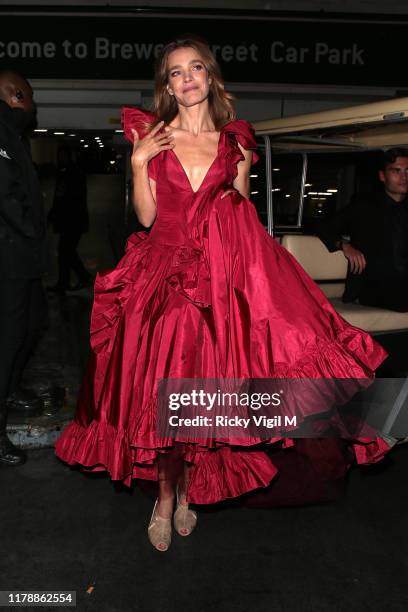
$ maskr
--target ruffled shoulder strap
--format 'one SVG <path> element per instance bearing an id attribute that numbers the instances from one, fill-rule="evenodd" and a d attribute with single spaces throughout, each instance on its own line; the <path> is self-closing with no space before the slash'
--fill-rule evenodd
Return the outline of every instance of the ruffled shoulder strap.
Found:
<path id="1" fill-rule="evenodd" d="M 256 152 L 257 144 L 256 142 L 254 129 L 250 123 L 244 120 L 235 120 L 228 123 L 222 128 L 222 132 L 230 136 L 246 150 L 250 150 L 253 152 L 252 159 L 252 164 L 259 160 L 259 156 Z M 243 159 L 242 153 L 240 158 Z"/>
<path id="2" fill-rule="evenodd" d="M 223 143 L 226 148 L 224 153 L 229 162 L 229 166 L 231 170 L 232 180 L 238 175 L 238 169 L 237 164 L 245 159 L 238 145 L 239 143 L 244 150 L 252 151 L 252 164 L 258 161 L 259 157 L 256 151 L 256 146 L 255 133 L 251 124 L 241 118 L 225 124 L 221 131 L 221 136 L 223 136 Z"/>
<path id="3" fill-rule="evenodd" d="M 149 126 L 154 124 L 156 120 L 155 115 L 149 111 L 136 107 L 127 106 L 122 108 L 121 121 L 125 138 L 133 145 L 133 140 L 132 129 L 136 130 L 140 138 L 143 138 L 149 130 Z"/>
<path id="4" fill-rule="evenodd" d="M 121 120 L 125 138 L 133 145 L 134 139 L 131 129 L 135 129 L 138 134 L 139 138 L 143 138 L 149 130 L 149 129 L 156 121 L 155 115 L 147 110 L 136 107 L 123 107 L 121 116 Z M 148 162 L 148 176 L 156 181 L 157 181 L 159 176 L 162 153 L 160 153 Z"/>

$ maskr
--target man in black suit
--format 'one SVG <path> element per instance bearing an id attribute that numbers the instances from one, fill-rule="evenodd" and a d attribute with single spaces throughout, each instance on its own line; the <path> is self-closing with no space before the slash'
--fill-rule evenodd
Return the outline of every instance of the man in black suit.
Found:
<path id="1" fill-rule="evenodd" d="M 46 318 L 46 303 L 41 281 L 41 276 L 45 267 L 45 223 L 41 190 L 25 136 L 35 122 L 35 107 L 31 86 L 23 77 L 13 72 L 0 72 L 0 310 L 0 465 L 19 465 L 25 461 L 25 453 L 13 445 L 6 434 L 8 399 L 18 388 L 24 367 L 44 327 Z"/>
<path id="2" fill-rule="evenodd" d="M 324 224 L 317 232 L 329 251 L 342 250 L 349 263 L 343 302 L 349 302 L 357 300 L 363 305 L 374 306 L 401 312 L 408 312 L 408 149 L 394 148 L 384 153 L 382 166 L 378 176 L 384 187 L 383 192 L 355 197 L 350 205 L 340 210 L 334 219 Z"/>

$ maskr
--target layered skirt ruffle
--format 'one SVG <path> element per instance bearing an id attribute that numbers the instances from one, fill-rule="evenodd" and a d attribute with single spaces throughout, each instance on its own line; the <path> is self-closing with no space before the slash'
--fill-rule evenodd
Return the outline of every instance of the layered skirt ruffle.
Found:
<path id="1" fill-rule="evenodd" d="M 132 478 L 158 479 L 158 453 L 170 451 L 178 443 L 183 445 L 184 459 L 192 465 L 188 494 L 189 500 L 196 503 L 212 503 L 268 485 L 277 473 L 272 454 L 266 452 L 269 443 L 291 448 L 293 440 L 279 436 L 266 440 L 253 438 L 228 444 L 223 440 L 164 440 L 157 436 L 157 384 L 162 378 L 285 378 L 348 379 L 369 380 L 387 354 L 366 332 L 351 326 L 336 313 L 324 295 L 286 250 L 269 237 L 259 222 L 253 205 L 237 192 L 222 199 L 218 196 L 202 200 L 195 227 L 190 239 L 179 245 L 169 244 L 155 238 L 155 232 L 134 234 L 129 239 L 126 253 L 116 269 L 97 276 L 91 324 L 92 355 L 81 390 L 75 420 L 63 432 L 56 445 L 56 454 L 70 465 L 79 464 L 90 471 L 106 470 L 112 478 L 130 485 Z M 381 438 L 354 439 L 350 444 L 358 463 L 370 463 L 379 460 L 390 448 Z"/>

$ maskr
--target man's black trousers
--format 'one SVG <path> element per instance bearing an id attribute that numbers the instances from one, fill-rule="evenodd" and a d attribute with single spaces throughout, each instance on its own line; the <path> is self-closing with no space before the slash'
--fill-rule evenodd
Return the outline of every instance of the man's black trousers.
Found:
<path id="1" fill-rule="evenodd" d="M 89 278 L 89 274 L 85 268 L 77 252 L 77 247 L 81 237 L 81 233 L 77 231 L 62 232 L 60 235 L 58 247 L 58 264 L 59 270 L 58 285 L 62 288 L 67 289 L 70 285 L 70 272 L 71 268 L 76 274 L 79 282 L 85 281 Z"/>
<path id="2" fill-rule="evenodd" d="M 375 281 L 366 281 L 361 288 L 359 296 L 359 301 L 362 305 L 382 308 L 400 312 L 408 312 L 408 277 L 402 277 L 397 279 L 391 278 L 381 278 Z"/>
<path id="3" fill-rule="evenodd" d="M 0 403 L 19 386 L 24 368 L 47 324 L 47 303 L 41 279 L 0 279 Z"/>

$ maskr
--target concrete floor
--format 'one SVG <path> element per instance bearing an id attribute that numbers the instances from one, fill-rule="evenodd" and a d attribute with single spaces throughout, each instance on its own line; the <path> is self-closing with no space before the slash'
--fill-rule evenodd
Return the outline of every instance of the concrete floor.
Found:
<path id="1" fill-rule="evenodd" d="M 51 448 L 30 451 L 27 464 L 18 468 L 1 468 L 0 539 L 0 590 L 76 590 L 77 609 L 86 612 L 174 612 L 190 610 L 194 612 L 344 612 L 369 610 L 373 612 L 405 612 L 408 608 L 406 583 L 408 538 L 405 527 L 408 508 L 408 449 L 407 445 L 396 448 L 382 464 L 369 468 L 352 470 L 345 497 L 335 503 L 275 510 L 243 508 L 237 502 L 199 509 L 199 525 L 191 538 L 175 536 L 169 552 L 160 554 L 151 547 L 146 532 L 155 492 L 135 484 L 131 491 L 113 484 L 103 475 L 86 475 L 68 468 L 55 458 Z M 27 371 L 27 375 L 52 373 L 68 390 L 68 399 L 61 422 L 73 414 L 77 392 L 88 351 L 89 314 L 92 296 L 89 289 L 63 298 L 50 297 L 50 327 Z M 95 231 L 82 239 L 81 252 L 91 271 L 114 265 L 114 255 L 106 232 Z M 98 218 L 96 200 L 91 207 L 94 228 L 103 221 L 103 214 Z M 50 237 L 50 252 L 55 254 L 55 237 Z M 52 280 L 52 259 L 48 282 Z"/>
<path id="2" fill-rule="evenodd" d="M 50 449 L 30 451 L 27 464 L 19 468 L 1 468 L 2 500 L 0 507 L 1 542 L 0 569 L 0 590 L 75 590 L 77 595 L 77 609 L 85 612 L 177 612 L 181 610 L 223 612 L 342 612 L 370 610 L 374 612 L 405 612 L 408 605 L 406 585 L 408 536 L 405 526 L 408 509 L 408 447 L 401 446 L 393 451 L 392 457 L 382 465 L 369 469 L 352 471 L 346 497 L 335 503 L 275 510 L 248 509 L 232 504 L 200 508 L 198 527 L 191 537 L 183 538 L 175 534 L 169 552 L 160 553 L 153 549 L 147 539 L 146 529 L 153 503 L 154 492 L 145 493 L 136 485 L 132 491 L 113 486 L 105 477 L 86 476 L 61 464 Z M 90 584 L 93 588 L 92 595 L 86 594 Z"/>

